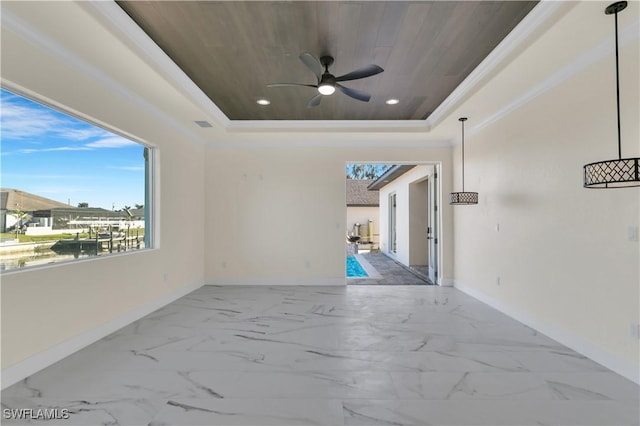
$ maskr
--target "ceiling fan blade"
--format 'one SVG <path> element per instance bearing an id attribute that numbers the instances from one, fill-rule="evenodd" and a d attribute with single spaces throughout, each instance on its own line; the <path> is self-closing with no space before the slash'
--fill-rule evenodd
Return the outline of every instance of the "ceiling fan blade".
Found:
<path id="1" fill-rule="evenodd" d="M 317 107 L 320 103 L 323 96 L 322 94 L 318 94 L 316 95 L 310 99 L 307 105 L 308 108 Z"/>
<path id="2" fill-rule="evenodd" d="M 335 85 L 345 94 L 353 98 L 364 102 L 368 102 L 370 100 L 371 96 L 370 94 L 354 89 L 350 88 L 348 88 L 339 84 Z"/>
<path id="3" fill-rule="evenodd" d="M 384 71 L 382 68 L 374 64 L 371 64 L 341 76 L 336 77 L 336 81 L 346 81 L 364 78 L 372 76 L 380 73 Z"/>
<path id="4" fill-rule="evenodd" d="M 306 87 L 317 88 L 317 85 L 302 84 L 292 83 L 277 83 L 273 84 L 268 84 L 267 87 L 282 87 L 299 86 Z"/>
<path id="5" fill-rule="evenodd" d="M 316 75 L 318 83 L 320 82 L 323 71 L 321 63 L 311 54 L 307 52 L 305 52 L 299 55 L 299 59 Z"/>

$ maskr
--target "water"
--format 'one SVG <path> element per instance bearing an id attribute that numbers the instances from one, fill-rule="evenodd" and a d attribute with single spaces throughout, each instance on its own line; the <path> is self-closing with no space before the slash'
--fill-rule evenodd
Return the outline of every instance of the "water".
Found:
<path id="1" fill-rule="evenodd" d="M 108 256 L 111 252 L 104 250 L 96 252 L 95 248 L 91 249 L 83 250 L 77 248 L 59 251 L 48 249 L 27 252 L 3 253 L 0 257 L 0 271 L 18 269 L 33 266 L 44 265 L 91 257 L 102 256 Z M 120 250 L 114 249 L 112 253 L 125 252 L 124 249 Z M 132 247 L 126 250 L 128 252 L 140 249 Z M 140 250 L 144 248 L 144 244 L 141 243 Z"/>
<path id="2" fill-rule="evenodd" d="M 368 277 L 368 275 L 354 256 L 347 256 L 346 261 L 346 265 L 347 277 Z"/>
<path id="3" fill-rule="evenodd" d="M 0 260 L 0 271 L 10 270 L 32 266 L 43 265 L 80 258 L 89 257 L 91 254 L 79 251 L 76 253 L 65 253 L 63 254 L 57 253 L 51 250 L 44 250 L 36 252 L 27 252 L 11 254 L 3 254 Z"/>

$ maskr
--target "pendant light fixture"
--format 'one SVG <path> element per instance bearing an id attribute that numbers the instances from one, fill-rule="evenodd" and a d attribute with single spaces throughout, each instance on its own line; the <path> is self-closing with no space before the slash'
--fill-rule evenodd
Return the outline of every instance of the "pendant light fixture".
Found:
<path id="1" fill-rule="evenodd" d="M 618 52 L 618 13 L 627 7 L 627 1 L 619 1 L 608 6 L 605 10 L 606 15 L 614 14 L 615 20 L 615 47 L 616 69 L 617 124 L 618 138 L 618 159 L 596 162 L 588 164 L 584 166 L 584 188 L 610 188 L 633 187 L 640 186 L 640 158 L 622 158 L 621 148 L 620 113 L 620 100 Z"/>
<path id="2" fill-rule="evenodd" d="M 450 193 L 450 205 L 473 205 L 478 204 L 478 192 L 465 192 L 464 187 L 464 123 L 467 119 L 466 117 L 462 117 L 458 119 L 460 120 L 462 127 L 462 192 L 454 192 Z"/>

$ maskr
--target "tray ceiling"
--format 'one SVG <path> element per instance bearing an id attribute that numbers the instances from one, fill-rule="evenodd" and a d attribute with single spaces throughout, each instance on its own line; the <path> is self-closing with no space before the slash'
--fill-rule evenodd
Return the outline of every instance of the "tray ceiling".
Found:
<path id="1" fill-rule="evenodd" d="M 352 1 L 247 2 L 238 1 L 117 1 L 119 5 L 223 112 L 231 120 L 419 120 L 427 118 L 466 77 L 535 6 L 536 1 L 405 2 L 391 1 L 356 2 Z M 316 77 L 298 58 L 304 51 L 318 57 L 331 54 L 336 60 L 328 71 L 337 76 L 370 64 L 376 64 L 385 69 L 383 73 L 360 80 L 344 82 L 344 86 L 371 93 L 370 102 L 359 102 L 339 92 L 324 97 L 319 107 L 307 108 L 307 101 L 318 93 L 313 87 L 266 87 L 272 83 L 316 84 Z M 262 97 L 272 102 L 264 107 L 255 102 Z M 385 101 L 392 98 L 400 100 L 397 105 L 387 105 Z"/>

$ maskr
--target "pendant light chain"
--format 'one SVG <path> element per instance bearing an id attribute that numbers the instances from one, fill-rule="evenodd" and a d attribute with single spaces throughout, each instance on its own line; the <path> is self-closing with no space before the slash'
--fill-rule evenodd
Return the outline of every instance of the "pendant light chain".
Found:
<path id="1" fill-rule="evenodd" d="M 460 120 L 462 124 L 462 192 L 466 191 L 465 190 L 465 186 L 464 183 L 465 179 L 464 170 L 464 160 L 465 156 L 464 145 L 464 121 L 467 119 L 460 119 Z"/>
<path id="2" fill-rule="evenodd" d="M 464 132 L 464 123 L 467 119 L 466 117 L 462 117 L 457 120 L 461 122 L 462 132 L 462 192 L 454 192 L 450 193 L 450 205 L 473 205 L 478 204 L 478 192 L 465 192 L 465 150 L 464 141 L 465 137 Z"/>
<path id="3" fill-rule="evenodd" d="M 621 148 L 621 130 L 620 107 L 619 70 L 619 65 L 618 42 L 618 11 L 616 10 L 614 15 L 615 21 L 615 47 L 616 69 L 616 89 L 617 111 L 617 120 L 618 142 L 618 147 L 619 159 L 622 159 Z"/>

